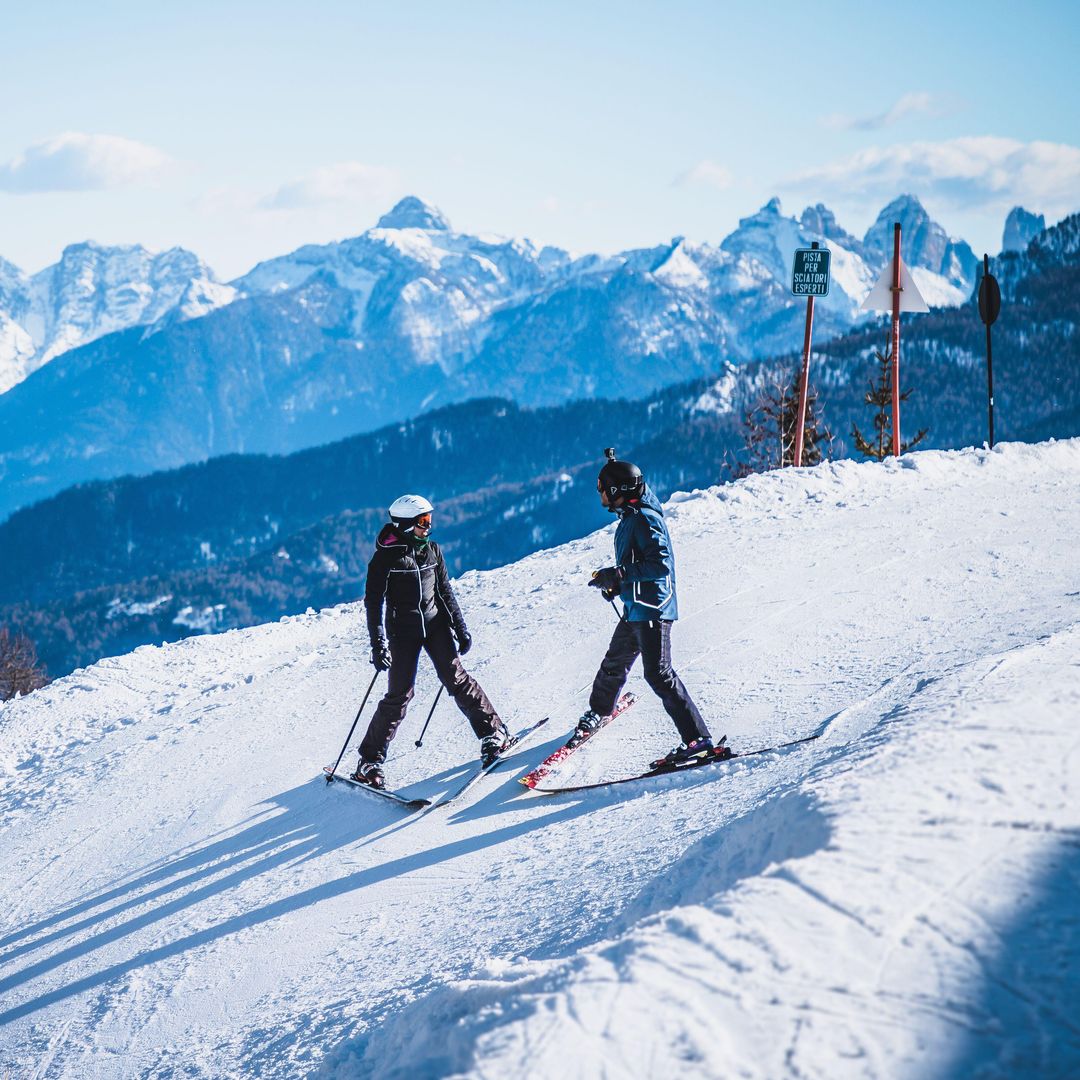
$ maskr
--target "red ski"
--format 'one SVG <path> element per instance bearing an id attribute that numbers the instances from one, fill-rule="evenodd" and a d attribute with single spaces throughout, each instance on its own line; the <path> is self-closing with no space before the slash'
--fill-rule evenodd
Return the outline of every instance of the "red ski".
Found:
<path id="1" fill-rule="evenodd" d="M 592 732 L 583 732 L 576 729 L 567 742 L 555 751 L 528 774 L 519 778 L 519 783 L 531 789 L 536 788 L 539 783 L 605 726 L 628 709 L 636 701 L 636 696 L 630 691 L 620 697 L 613 712 L 602 720 L 599 728 Z"/>
<path id="2" fill-rule="evenodd" d="M 692 759 L 684 764 L 651 768 L 637 775 L 604 781 L 556 788 L 536 788 L 540 792 L 546 794 L 558 794 L 572 792 L 579 792 L 635 782 L 662 776 L 667 776 L 698 768 L 730 761 L 737 761 L 747 757 L 776 752 L 813 741 L 819 737 L 821 732 L 773 746 L 744 752 L 733 752 L 726 744 L 726 735 L 722 738 L 711 753 L 703 757 Z"/>

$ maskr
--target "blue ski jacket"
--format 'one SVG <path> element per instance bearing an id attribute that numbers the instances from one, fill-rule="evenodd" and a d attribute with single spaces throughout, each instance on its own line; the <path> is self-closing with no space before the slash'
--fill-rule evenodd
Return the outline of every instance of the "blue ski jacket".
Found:
<path id="1" fill-rule="evenodd" d="M 641 499 L 629 501 L 616 511 L 620 519 L 614 538 L 616 562 L 624 575 L 619 597 L 625 606 L 627 621 L 644 622 L 659 619 L 676 620 L 678 616 L 675 567 L 673 549 L 661 506 L 649 487 L 645 485 Z"/>

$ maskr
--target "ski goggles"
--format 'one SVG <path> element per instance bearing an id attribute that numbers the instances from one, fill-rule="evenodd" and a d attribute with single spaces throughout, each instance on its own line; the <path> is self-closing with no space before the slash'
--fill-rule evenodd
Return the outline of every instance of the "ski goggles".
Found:
<path id="1" fill-rule="evenodd" d="M 427 513 L 419 516 L 415 519 L 413 524 L 414 530 L 426 533 L 430 532 L 432 521 L 431 514 Z"/>

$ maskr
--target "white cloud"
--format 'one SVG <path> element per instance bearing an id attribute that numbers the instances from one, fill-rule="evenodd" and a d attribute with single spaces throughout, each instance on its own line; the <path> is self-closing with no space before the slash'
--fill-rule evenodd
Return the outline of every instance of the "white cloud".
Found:
<path id="1" fill-rule="evenodd" d="M 892 126 L 911 114 L 920 114 L 941 115 L 945 110 L 932 95 L 926 92 L 909 92 L 900 97 L 889 109 L 882 113 L 863 117 L 853 117 L 841 114 L 833 114 L 822 119 L 822 124 L 826 127 L 860 131 L 876 131 Z"/>
<path id="2" fill-rule="evenodd" d="M 171 164 L 169 157 L 154 147 L 118 136 L 68 132 L 32 146 L 12 160 L 0 166 L 0 190 L 16 193 L 33 193 L 100 190 L 142 183 L 155 179 Z"/>
<path id="3" fill-rule="evenodd" d="M 383 202 L 392 197 L 400 187 L 400 180 L 396 170 L 353 162 L 347 162 L 317 169 L 302 178 L 284 185 L 260 202 L 260 208 L 274 210 L 306 209 L 332 203 L 361 202 Z"/>
<path id="4" fill-rule="evenodd" d="M 810 193 L 812 198 L 844 198 L 860 203 L 876 203 L 906 191 L 958 209 L 1000 209 L 1019 204 L 1035 206 L 1052 215 L 1072 212 L 1080 208 L 1080 147 L 1039 141 L 1027 143 L 991 136 L 972 136 L 937 142 L 916 142 L 862 150 L 848 158 L 792 175 L 781 185 L 790 190 Z"/>
<path id="5" fill-rule="evenodd" d="M 676 185 L 701 184 L 712 187 L 718 190 L 726 190 L 734 186 L 734 177 L 728 168 L 709 160 L 703 160 L 681 175 L 675 181 Z"/>

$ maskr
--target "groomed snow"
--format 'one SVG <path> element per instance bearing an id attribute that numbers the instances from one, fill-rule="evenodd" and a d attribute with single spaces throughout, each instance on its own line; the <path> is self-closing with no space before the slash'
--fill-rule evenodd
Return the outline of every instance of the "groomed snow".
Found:
<path id="1" fill-rule="evenodd" d="M 0 709 L 0 1065 L 32 1077 L 225 1076 L 751 1076 L 878 1077 L 1068 1075 L 1080 1069 L 1077 999 L 1080 712 L 1080 440 L 912 455 L 882 464 L 838 463 L 676 497 L 669 503 L 684 614 L 674 633 L 675 663 L 716 731 L 744 750 L 820 731 L 810 746 L 675 777 L 570 796 L 539 797 L 514 781 L 563 737 L 579 711 L 615 617 L 584 581 L 610 558 L 610 530 L 458 583 L 477 645 L 467 661 L 513 726 L 550 711 L 549 731 L 452 808 L 411 815 L 346 786 L 322 783 L 371 675 L 358 605 L 106 660 Z M 453 709 L 440 704 L 422 749 L 413 746 L 435 686 L 427 668 L 387 769 L 409 795 L 447 790 L 475 752 L 475 741 Z M 641 702 L 568 763 L 561 781 L 621 776 L 675 742 L 672 726 L 635 674 Z"/>

